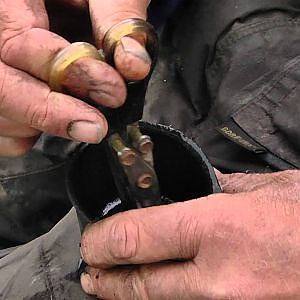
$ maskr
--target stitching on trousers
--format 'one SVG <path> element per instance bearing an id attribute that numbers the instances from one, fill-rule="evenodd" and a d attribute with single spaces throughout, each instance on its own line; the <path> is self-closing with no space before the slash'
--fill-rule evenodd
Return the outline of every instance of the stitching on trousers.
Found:
<path id="1" fill-rule="evenodd" d="M 218 52 L 238 41 L 254 33 L 262 32 L 263 31 L 267 31 L 279 28 L 290 27 L 292 28 L 300 26 L 300 20 L 290 21 L 292 20 L 287 20 L 283 21 L 279 20 L 273 20 L 272 22 L 268 21 L 263 22 L 259 22 L 255 24 L 250 24 L 229 33 L 222 39 L 217 43 L 217 52 Z"/>
<path id="2" fill-rule="evenodd" d="M 238 111 L 240 112 L 247 109 L 247 107 L 253 104 L 253 103 L 257 103 L 263 100 L 264 99 L 269 101 L 268 96 L 276 86 L 286 78 L 289 76 L 291 71 L 299 66 L 300 62 L 298 60 L 297 62 L 285 70 L 282 75 L 278 77 L 264 90 L 263 90 L 255 96 L 249 99 L 249 101 Z M 294 86 L 288 93 L 277 102 L 275 106 L 277 107 L 283 101 L 290 96 L 291 93 L 295 90 L 296 86 Z M 274 108 L 274 106 L 272 110 L 273 112 Z"/>

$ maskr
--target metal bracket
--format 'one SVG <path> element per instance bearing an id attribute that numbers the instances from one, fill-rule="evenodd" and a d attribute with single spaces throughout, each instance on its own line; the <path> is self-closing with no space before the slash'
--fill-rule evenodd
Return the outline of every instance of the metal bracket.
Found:
<path id="1" fill-rule="evenodd" d="M 161 201 L 158 180 L 154 169 L 153 154 L 153 144 L 150 137 L 141 133 L 138 123 L 127 125 L 126 137 L 121 137 L 119 133 L 112 134 L 108 139 L 108 144 L 114 155 L 111 158 L 111 163 L 113 163 L 114 176 L 115 182 L 120 193 L 120 197 L 123 202 L 126 201 L 130 207 L 127 208 L 138 208 L 158 205 L 162 205 Z M 118 164 L 121 168 L 116 168 Z"/>

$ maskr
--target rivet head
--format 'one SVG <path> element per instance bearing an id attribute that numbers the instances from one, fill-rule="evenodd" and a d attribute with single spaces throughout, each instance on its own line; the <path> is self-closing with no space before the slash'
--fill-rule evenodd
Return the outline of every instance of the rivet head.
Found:
<path id="1" fill-rule="evenodd" d="M 142 174 L 138 179 L 137 181 L 137 185 L 138 187 L 143 189 L 147 189 L 151 187 L 153 183 L 152 175 L 150 174 Z"/>
<path id="2" fill-rule="evenodd" d="M 139 142 L 138 147 L 139 151 L 144 154 L 147 154 L 153 151 L 153 143 L 149 137 L 147 136 L 142 136 Z"/>
<path id="3" fill-rule="evenodd" d="M 118 153 L 119 159 L 122 165 L 127 166 L 131 166 L 135 163 L 136 159 L 136 154 L 129 148 L 125 148 L 120 152 Z"/>

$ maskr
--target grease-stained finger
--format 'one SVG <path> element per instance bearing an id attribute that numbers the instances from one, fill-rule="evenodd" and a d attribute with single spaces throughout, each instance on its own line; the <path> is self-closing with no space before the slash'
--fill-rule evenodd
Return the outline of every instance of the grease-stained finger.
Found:
<path id="1" fill-rule="evenodd" d="M 11 120 L 24 124 L 35 129 L 55 135 L 84 142 L 93 143 L 99 143 L 106 135 L 108 126 L 105 118 L 98 110 L 79 100 L 70 96 L 51 91 L 47 85 L 32 77 L 26 73 L 12 68 L 0 62 L 0 83 L 2 87 L 0 98 L 0 115 Z M 16 90 L 16 81 L 19 87 Z"/>
<path id="2" fill-rule="evenodd" d="M 49 26 L 46 11 L 42 0 L 30 1 L 19 0 L 13 1 L 5 0 L 0 2 L 0 13 L 7 16 L 5 19 L 0 20 L 0 25 L 3 29 L 0 33 L 0 50 L 1 60 L 10 66 L 24 71 L 43 81 L 48 82 L 49 71 L 53 57 L 61 50 L 69 46 L 69 42 L 61 37 L 49 31 Z M 79 95 L 84 98 L 90 98 L 99 104 L 114 107 L 120 106 L 124 103 L 126 96 L 126 90 L 125 85 L 121 77 L 113 68 L 106 64 L 100 63 L 95 59 L 87 59 L 83 58 L 78 62 L 74 62 L 69 68 L 68 73 L 76 82 L 80 82 L 81 89 Z M 78 96 L 78 89 L 74 89 L 74 85 L 71 80 L 66 80 L 64 83 L 66 90 L 73 95 Z M 85 72 L 79 74 L 78 69 L 84 69 Z"/>
<path id="3" fill-rule="evenodd" d="M 101 299 L 118 299 L 122 300 L 139 299 L 167 300 L 180 299 L 198 299 L 201 294 L 202 287 L 205 286 L 205 277 L 201 276 L 196 264 L 189 262 L 162 262 L 149 265 L 145 265 L 117 268 L 110 270 L 103 270 L 92 268 L 88 268 L 88 273 L 81 280 L 83 289 L 89 294 L 96 295 Z M 200 281 L 202 277 L 202 283 Z"/>
<path id="4" fill-rule="evenodd" d="M 195 200 L 183 203 L 178 203 L 167 206 L 154 207 L 130 211 L 116 215 L 87 227 L 83 234 L 81 242 L 81 250 L 83 258 L 88 265 L 96 267 L 107 268 L 119 265 L 152 263 L 164 260 L 177 259 L 192 259 L 197 253 L 199 246 L 198 242 L 201 240 L 196 237 L 201 236 L 204 226 L 212 222 L 213 217 L 208 218 L 205 212 L 207 208 L 205 205 L 209 199 L 203 198 L 199 200 Z"/>
<path id="5" fill-rule="evenodd" d="M 116 0 L 112 2 L 107 1 L 89 0 L 89 4 L 90 12 L 94 33 L 98 47 L 102 47 L 103 39 L 108 30 L 114 25 L 129 18 L 137 18 L 145 20 L 147 16 L 147 8 L 150 2 L 147 0 L 134 0 L 130 1 L 122 0 Z M 150 70 L 151 66 L 151 59 L 142 44 L 135 40 L 129 37 L 130 38 L 124 38 L 117 46 L 115 50 L 115 66 L 122 76 L 128 80 L 140 80 L 146 77 Z"/>

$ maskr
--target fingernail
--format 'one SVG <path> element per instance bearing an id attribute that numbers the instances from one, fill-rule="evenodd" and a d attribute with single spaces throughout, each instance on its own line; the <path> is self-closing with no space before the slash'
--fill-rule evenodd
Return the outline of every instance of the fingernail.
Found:
<path id="1" fill-rule="evenodd" d="M 91 277 L 88 273 L 82 273 L 81 277 L 80 278 L 81 285 L 84 292 L 90 295 L 95 295 L 96 293 L 94 289 L 93 284 Z"/>
<path id="2" fill-rule="evenodd" d="M 132 55 L 144 61 L 145 63 L 150 64 L 151 64 L 151 60 L 150 57 L 146 51 L 142 52 L 133 51 L 127 50 L 125 50 L 126 54 L 128 55 Z"/>
<path id="3" fill-rule="evenodd" d="M 121 45 L 124 51 L 127 55 L 132 55 L 142 60 L 148 64 L 151 64 L 151 59 L 149 55 L 146 50 L 143 49 L 141 45 L 140 49 L 141 48 L 138 52 L 136 49 L 136 41 L 132 41 L 132 39 L 128 39 L 128 37 L 126 37 L 121 39 Z"/>
<path id="4" fill-rule="evenodd" d="M 83 142 L 95 144 L 100 143 L 104 136 L 100 124 L 89 121 L 75 121 L 70 123 L 67 130 L 68 134 L 72 139 Z"/>
<path id="5" fill-rule="evenodd" d="M 102 103 L 105 98 L 106 101 L 104 102 L 115 102 L 115 96 L 111 93 L 101 90 L 93 90 L 89 91 L 89 98 L 95 101 L 96 101 L 100 102 L 102 99 Z M 111 89 L 114 89 L 116 87 L 111 87 Z"/>

